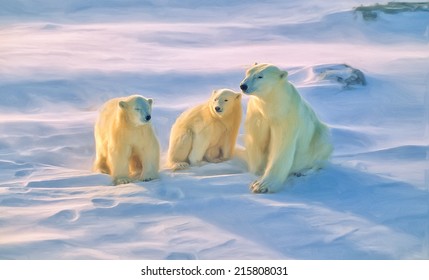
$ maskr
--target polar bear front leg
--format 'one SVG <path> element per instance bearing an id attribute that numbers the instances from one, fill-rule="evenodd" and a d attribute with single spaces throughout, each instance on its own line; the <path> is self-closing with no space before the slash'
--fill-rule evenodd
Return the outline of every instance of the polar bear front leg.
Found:
<path id="1" fill-rule="evenodd" d="M 224 141 L 224 142 L 221 146 L 221 153 L 222 151 L 221 160 L 224 161 L 225 161 L 231 158 L 233 153 L 233 149 L 235 144 L 235 139 L 231 139 L 232 137 L 233 136 L 229 135 L 228 136 Z"/>
<path id="2" fill-rule="evenodd" d="M 286 180 L 292 167 L 296 149 L 296 142 L 297 136 L 295 128 L 289 126 L 289 130 L 279 126 L 274 126 L 271 128 L 270 153 L 268 159 L 267 167 L 262 177 L 253 182 L 250 186 L 251 191 L 255 193 L 271 193 L 279 191 Z"/>
<path id="3" fill-rule="evenodd" d="M 143 149 L 139 150 L 139 156 L 142 162 L 142 172 L 139 178 L 139 180 L 144 181 L 148 181 L 159 178 L 160 151 L 160 148 L 158 143 L 155 139 L 152 144 L 144 150 Z"/>
<path id="4" fill-rule="evenodd" d="M 209 144 L 209 139 L 206 138 L 204 134 L 196 134 L 194 137 L 193 141 L 193 145 L 191 149 L 191 151 L 189 155 L 189 161 L 191 165 L 196 166 L 200 165 L 203 158 L 208 148 Z"/>
<path id="5" fill-rule="evenodd" d="M 131 147 L 122 147 L 120 148 L 113 148 L 109 153 L 109 165 L 111 172 L 111 176 L 113 177 L 113 181 L 114 185 L 125 184 L 132 182 L 132 180 L 129 176 L 129 162 L 131 154 Z"/>
<path id="6" fill-rule="evenodd" d="M 267 154 L 266 156 L 267 147 L 269 144 L 270 138 L 269 129 L 266 122 L 259 116 L 251 117 L 246 120 L 245 147 L 246 146 L 247 159 L 250 172 L 256 174 L 260 174 L 264 172 L 265 167 L 267 163 Z"/>

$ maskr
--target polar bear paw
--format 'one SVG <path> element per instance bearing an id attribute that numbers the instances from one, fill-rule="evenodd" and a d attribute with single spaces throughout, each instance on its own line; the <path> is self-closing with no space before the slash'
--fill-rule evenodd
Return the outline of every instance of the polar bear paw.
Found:
<path id="1" fill-rule="evenodd" d="M 141 178 L 140 181 L 146 182 L 151 181 L 157 178 L 154 176 L 153 177 L 151 176 L 149 177 Z"/>
<path id="2" fill-rule="evenodd" d="M 127 177 L 118 177 L 113 180 L 114 185 L 127 184 L 132 182 L 133 180 L 131 178 Z"/>
<path id="3" fill-rule="evenodd" d="M 222 157 L 218 157 L 220 158 L 207 159 L 208 162 L 213 163 L 220 163 L 225 161 L 228 160 Z"/>
<path id="4" fill-rule="evenodd" d="M 175 163 L 172 167 L 173 172 L 174 171 L 181 170 L 189 168 L 190 164 L 186 162 L 177 162 L 179 163 Z"/>
<path id="5" fill-rule="evenodd" d="M 272 193 L 277 192 L 280 188 L 281 186 L 282 185 L 274 180 L 271 180 L 267 178 L 261 178 L 256 180 L 250 184 L 250 190 L 254 193 Z"/>
<path id="6" fill-rule="evenodd" d="M 159 175 L 155 173 L 148 173 L 144 175 L 143 175 L 138 179 L 141 181 L 146 182 L 159 178 Z"/>
<path id="7" fill-rule="evenodd" d="M 269 191 L 268 185 L 261 180 L 256 180 L 250 184 L 250 190 L 254 193 L 268 193 Z"/>

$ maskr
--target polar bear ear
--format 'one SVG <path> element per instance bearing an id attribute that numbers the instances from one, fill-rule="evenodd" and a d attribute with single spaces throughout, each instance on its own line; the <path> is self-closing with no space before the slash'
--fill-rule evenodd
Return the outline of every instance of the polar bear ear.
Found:
<path id="1" fill-rule="evenodd" d="M 146 100 L 148 101 L 147 102 L 151 105 L 153 104 L 153 100 L 154 99 L 150 98 Z"/>
<path id="2" fill-rule="evenodd" d="M 217 90 L 213 90 L 212 92 L 212 96 L 214 96 L 217 92 Z"/>
<path id="3" fill-rule="evenodd" d="M 286 71 L 281 71 L 280 78 L 282 79 L 286 79 L 288 76 L 288 72 Z"/>
<path id="4" fill-rule="evenodd" d="M 258 65 L 257 61 L 256 63 L 255 61 L 254 66 Z"/>
<path id="5" fill-rule="evenodd" d="M 127 108 L 127 103 L 124 101 L 120 101 L 119 104 L 120 108 L 125 109 Z"/>
<path id="6" fill-rule="evenodd" d="M 241 93 L 237 93 L 236 91 L 236 97 L 235 98 L 236 100 L 240 100 L 242 96 L 242 94 Z"/>

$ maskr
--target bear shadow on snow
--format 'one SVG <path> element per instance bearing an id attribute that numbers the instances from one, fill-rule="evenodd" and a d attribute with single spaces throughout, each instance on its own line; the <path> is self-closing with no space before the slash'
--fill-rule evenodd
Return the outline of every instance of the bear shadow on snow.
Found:
<path id="1" fill-rule="evenodd" d="M 212 212 L 210 202 L 214 204 L 213 197 L 201 197 L 198 207 L 199 211 L 192 213 L 200 219 L 208 220 L 217 227 L 272 250 L 287 258 L 298 259 L 395 259 L 407 250 L 410 258 L 415 258 L 414 254 L 424 252 L 423 241 L 427 233 L 427 205 L 429 194 L 406 183 L 385 178 L 378 175 L 335 164 L 328 164 L 326 168 L 314 174 L 298 178 L 294 177 L 289 178 L 283 191 L 273 195 L 263 195 L 254 199 L 248 196 L 238 199 L 235 193 L 220 198 L 223 206 Z M 395 201 L 401 202 L 412 199 L 418 202 L 405 209 L 390 202 Z M 402 238 L 406 243 L 392 246 L 397 238 Z M 262 208 L 254 205 L 261 203 Z M 283 217 L 284 223 L 278 223 Z M 298 238 L 296 229 L 300 230 Z M 239 213 L 233 210 L 240 209 Z M 247 213 L 244 218 L 242 213 Z"/>

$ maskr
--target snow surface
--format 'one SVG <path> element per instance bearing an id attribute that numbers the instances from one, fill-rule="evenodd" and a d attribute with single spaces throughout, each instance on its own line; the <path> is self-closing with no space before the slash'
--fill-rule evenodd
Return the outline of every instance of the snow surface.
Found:
<path id="1" fill-rule="evenodd" d="M 0 259 L 429 259 L 429 12 L 380 13 L 375 21 L 367 21 L 352 8 L 377 1 L 276 1 L 206 1 L 68 0 L 60 1 L 0 0 Z M 255 178 L 237 158 L 221 164 L 209 164 L 176 173 L 163 169 L 159 180 L 112 186 L 109 176 L 90 172 L 94 155 L 93 126 L 100 105 L 110 98 L 138 93 L 154 99 L 153 123 L 161 144 L 164 161 L 171 124 L 182 111 L 207 99 L 212 89 L 228 87 L 237 90 L 246 68 L 255 62 L 273 63 L 289 71 L 290 79 L 318 114 L 331 127 L 335 151 L 330 164 L 318 173 L 288 180 L 283 191 L 275 194 L 256 195 L 249 192 L 248 185 Z M 345 86 L 332 77 L 347 78 L 350 72 L 345 63 L 365 74 L 366 84 Z M 243 145 L 241 128 L 238 144 Z M 242 103 L 246 109 L 247 96 Z"/>

